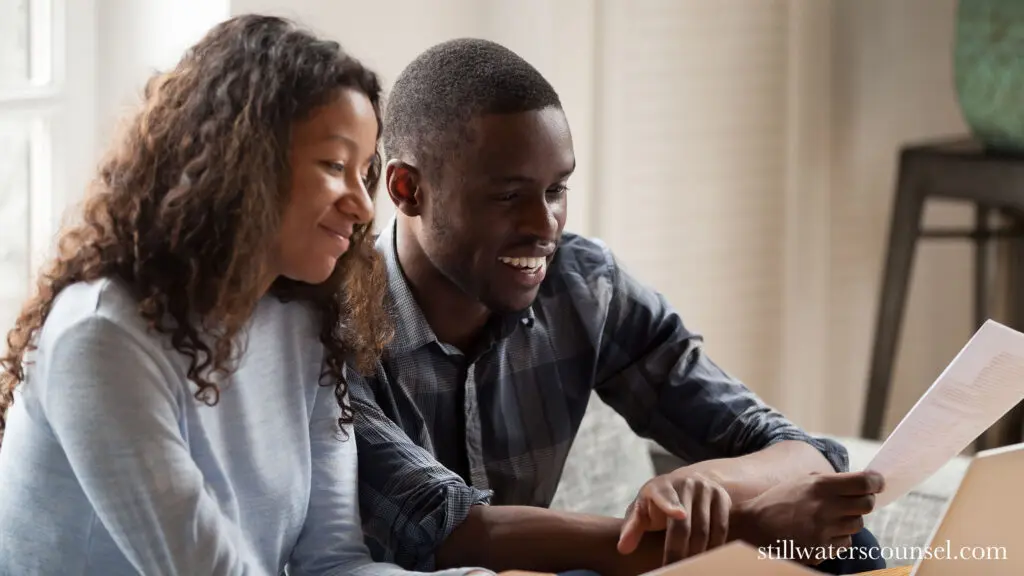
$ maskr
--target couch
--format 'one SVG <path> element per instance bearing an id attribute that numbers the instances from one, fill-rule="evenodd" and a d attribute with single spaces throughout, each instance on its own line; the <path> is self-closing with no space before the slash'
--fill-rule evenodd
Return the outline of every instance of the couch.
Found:
<path id="1" fill-rule="evenodd" d="M 643 483 L 653 476 L 672 470 L 683 463 L 660 447 L 635 435 L 623 419 L 595 396 L 592 400 L 567 460 L 562 479 L 551 508 L 620 517 Z M 944 468 L 897 501 L 866 516 L 865 523 L 883 546 L 892 548 L 892 558 L 886 558 L 889 567 L 913 564 L 912 548 L 925 546 L 970 463 L 967 457 L 958 457 L 947 464 Z M 849 453 L 851 470 L 862 470 L 881 446 L 876 442 L 853 438 L 832 437 L 845 445 Z"/>

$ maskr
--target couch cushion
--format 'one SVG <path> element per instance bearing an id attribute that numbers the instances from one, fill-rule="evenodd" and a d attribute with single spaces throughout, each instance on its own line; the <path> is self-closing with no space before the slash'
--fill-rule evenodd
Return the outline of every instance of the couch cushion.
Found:
<path id="1" fill-rule="evenodd" d="M 551 506 L 556 509 L 620 517 L 645 482 L 655 475 L 646 441 L 637 436 L 628 426 L 624 419 L 593 394 L 579 431 L 568 456 L 559 486 Z"/>

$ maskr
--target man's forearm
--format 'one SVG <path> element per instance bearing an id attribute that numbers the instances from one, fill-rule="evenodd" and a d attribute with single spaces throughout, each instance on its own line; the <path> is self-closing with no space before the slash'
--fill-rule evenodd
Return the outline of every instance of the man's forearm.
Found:
<path id="1" fill-rule="evenodd" d="M 521 506 L 474 506 L 466 520 L 452 533 L 439 550 L 437 558 L 438 567 L 479 566 L 496 571 L 516 569 L 555 572 L 577 569 L 590 569 L 607 576 L 643 573 L 661 566 L 663 543 L 663 534 L 649 534 L 635 552 L 627 556 L 619 553 L 617 547 L 622 519 L 556 511 L 542 508 Z"/>
<path id="2" fill-rule="evenodd" d="M 496 571 L 515 569 L 554 572 L 588 568 L 607 576 L 638 574 L 661 567 L 664 550 L 664 532 L 646 533 L 636 551 L 629 555 L 622 555 L 616 550 L 623 520 L 619 519 L 522 506 L 474 506 L 467 518 L 444 542 L 437 554 L 437 567 L 480 566 Z M 784 441 L 756 453 L 740 457 L 705 461 L 686 467 L 711 477 L 729 492 L 734 504 L 755 498 L 773 486 L 808 474 L 835 472 L 828 460 L 811 445 L 797 441 Z M 741 524 L 741 506 L 733 510 L 736 523 Z M 744 537 L 737 531 L 730 530 L 730 540 Z"/>
<path id="3" fill-rule="evenodd" d="M 734 503 L 746 501 L 758 496 L 773 486 L 812 473 L 834 473 L 835 471 L 827 459 L 811 445 L 800 441 L 783 441 L 758 452 L 739 457 L 703 461 L 685 468 L 698 471 L 712 478 L 726 489 Z"/>

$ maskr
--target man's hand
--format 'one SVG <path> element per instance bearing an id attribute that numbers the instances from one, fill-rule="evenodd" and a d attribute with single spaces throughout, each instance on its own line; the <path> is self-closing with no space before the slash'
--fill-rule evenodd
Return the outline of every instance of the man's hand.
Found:
<path id="1" fill-rule="evenodd" d="M 872 472 L 813 474 L 772 488 L 752 500 L 738 504 L 734 509 L 732 519 L 733 536 L 757 546 L 778 545 L 780 541 L 792 541 L 794 546 L 811 548 L 832 546 L 837 549 L 850 546 L 850 537 L 864 528 L 863 516 L 873 511 L 875 497 L 884 487 L 884 481 L 880 474 Z M 820 563 L 811 553 L 812 559 L 803 561 L 809 564 Z"/>
<path id="2" fill-rule="evenodd" d="M 623 554 L 630 554 L 636 549 L 645 532 L 666 530 L 662 564 L 668 564 L 722 545 L 726 540 L 732 501 L 727 491 L 711 478 L 698 472 L 680 468 L 674 472 L 653 478 L 642 487 L 637 497 L 627 511 L 626 520 L 621 529 L 618 551 Z"/>

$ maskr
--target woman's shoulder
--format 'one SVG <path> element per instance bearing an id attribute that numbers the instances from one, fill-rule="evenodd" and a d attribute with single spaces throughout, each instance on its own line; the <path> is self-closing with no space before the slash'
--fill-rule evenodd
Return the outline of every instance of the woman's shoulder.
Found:
<path id="1" fill-rule="evenodd" d="M 48 323 L 51 318 L 68 322 L 73 322 L 91 318 L 105 318 L 119 322 L 128 321 L 142 321 L 138 309 L 138 303 L 129 290 L 121 281 L 111 278 L 101 278 L 93 281 L 74 283 L 64 288 L 55 298 L 48 319 Z"/>
<path id="2" fill-rule="evenodd" d="M 147 325 L 138 310 L 138 303 L 126 286 L 118 280 L 110 278 L 103 278 L 91 281 L 74 283 L 64 288 L 56 297 L 39 336 L 39 347 L 43 349 L 66 334 L 99 324 L 116 326 L 121 331 L 145 338 Z"/>
<path id="3" fill-rule="evenodd" d="M 57 347 L 60 342 L 92 342 L 98 339 L 105 345 L 129 347 L 153 357 L 165 359 L 175 366 L 182 365 L 183 357 L 175 351 L 167 334 L 155 330 L 140 311 L 139 301 L 125 282 L 112 278 L 104 278 L 70 285 L 58 294 L 37 338 L 36 350 L 43 355 Z M 319 348 L 319 318 L 309 305 L 302 302 L 282 302 L 272 297 L 265 297 L 258 304 L 250 321 L 241 334 L 243 355 L 275 355 L 290 344 L 293 348 L 310 352 Z"/>

